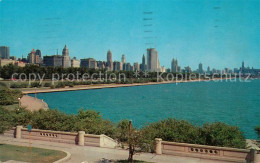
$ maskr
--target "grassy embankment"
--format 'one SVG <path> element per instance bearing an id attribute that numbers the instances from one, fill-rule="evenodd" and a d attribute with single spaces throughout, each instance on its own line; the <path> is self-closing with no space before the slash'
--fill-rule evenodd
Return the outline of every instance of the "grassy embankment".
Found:
<path id="1" fill-rule="evenodd" d="M 36 148 L 32 147 L 30 153 L 29 147 L 12 145 L 4 144 L 0 144 L 0 161 L 4 162 L 10 160 L 20 161 L 27 162 L 40 162 L 44 163 L 53 162 L 63 158 L 66 157 L 67 154 L 65 152 L 54 150 L 44 149 L 40 148 Z"/>

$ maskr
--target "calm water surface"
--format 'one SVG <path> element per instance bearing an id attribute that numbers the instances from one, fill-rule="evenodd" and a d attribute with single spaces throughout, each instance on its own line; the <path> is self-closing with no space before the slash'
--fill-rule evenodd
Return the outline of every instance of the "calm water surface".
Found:
<path id="1" fill-rule="evenodd" d="M 214 81 L 208 82 L 200 82 L 173 84 L 167 84 L 144 86 L 117 88 L 113 88 L 90 90 L 73 91 L 65 92 L 44 93 L 38 94 L 38 98 L 42 99 L 47 102 L 50 108 L 56 108 L 67 113 L 76 113 L 80 108 L 91 109 L 101 112 L 104 118 L 109 119 L 116 122 L 122 119 L 132 119 L 135 126 L 140 127 L 148 123 L 171 117 L 188 120 L 191 123 L 200 125 L 207 122 L 212 122 L 219 121 L 233 125 L 239 126 L 247 138 L 258 138 L 254 131 L 254 127 L 260 124 L 260 80 L 258 79 L 247 82 L 218 82 Z"/>

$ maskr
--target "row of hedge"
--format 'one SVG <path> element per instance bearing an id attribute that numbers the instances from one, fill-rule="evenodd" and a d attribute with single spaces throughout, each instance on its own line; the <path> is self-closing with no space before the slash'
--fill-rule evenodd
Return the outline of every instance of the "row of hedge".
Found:
<path id="1" fill-rule="evenodd" d="M 82 130 L 90 134 L 104 134 L 109 136 L 122 142 L 128 142 L 128 121 L 126 120 L 120 121 L 119 123 L 115 124 L 108 120 L 103 119 L 100 113 L 94 111 L 81 109 L 77 114 L 66 114 L 57 110 L 46 110 L 48 111 L 41 110 L 36 112 L 32 112 L 21 109 L 14 111 L 9 111 L 2 108 L 0 110 L 0 124 L 1 122 L 0 132 L 3 132 L 9 128 L 18 125 L 26 126 L 30 123 L 33 128 L 48 130 L 53 130 L 75 132 Z M 139 146 L 143 148 L 146 151 L 153 151 L 155 138 L 161 138 L 166 141 L 170 141 L 188 143 L 230 147 L 241 148 L 245 148 L 246 143 L 243 134 L 238 127 L 230 126 L 220 122 L 203 124 L 203 126 L 196 126 L 184 120 L 178 120 L 170 118 L 158 122 L 152 123 L 140 129 L 135 129 L 138 134 L 138 139 L 140 139 Z"/>

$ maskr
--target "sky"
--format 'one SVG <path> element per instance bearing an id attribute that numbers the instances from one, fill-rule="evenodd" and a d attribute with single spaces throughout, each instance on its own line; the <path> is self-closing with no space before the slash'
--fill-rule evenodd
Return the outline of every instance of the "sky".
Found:
<path id="1" fill-rule="evenodd" d="M 142 61 L 142 55 L 146 53 L 146 49 L 150 47 L 156 48 L 159 53 L 159 58 L 161 66 L 170 67 L 172 58 L 177 58 L 181 67 L 190 66 L 193 70 L 197 69 L 200 62 L 203 64 L 205 70 L 208 66 L 219 69 L 240 67 L 242 61 L 246 61 L 244 65 L 260 69 L 260 0 L 254 0 L 145 0 L 46 0 L 0 0 L 0 46 L 9 46 L 11 55 L 19 57 L 24 56 L 25 58 L 32 49 L 40 49 L 43 55 L 51 55 L 56 54 L 58 48 L 59 55 L 66 44 L 70 52 L 70 57 L 77 57 L 78 59 L 91 57 L 97 60 L 106 60 L 106 54 L 109 49 L 112 50 L 113 60 L 120 61 L 122 54 L 126 54 L 126 61 L 132 63 Z"/>

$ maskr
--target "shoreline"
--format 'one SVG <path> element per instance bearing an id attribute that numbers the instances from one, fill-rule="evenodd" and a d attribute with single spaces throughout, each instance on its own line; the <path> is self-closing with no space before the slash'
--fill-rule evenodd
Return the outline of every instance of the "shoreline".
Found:
<path id="1" fill-rule="evenodd" d="M 193 80 L 177 81 L 173 81 L 155 82 L 142 83 L 124 84 L 107 84 L 91 85 L 85 86 L 87 85 L 81 85 L 72 87 L 58 88 L 51 89 L 51 88 L 44 89 L 28 90 L 22 90 L 22 92 L 24 95 L 38 93 L 44 93 L 61 92 L 73 91 L 84 90 L 100 89 L 109 88 L 116 88 L 125 87 L 142 86 L 152 85 L 167 84 L 172 84 L 194 82 L 204 82 L 218 80 L 228 80 L 230 79 L 225 79 L 215 78 L 213 79 L 199 79 Z"/>

